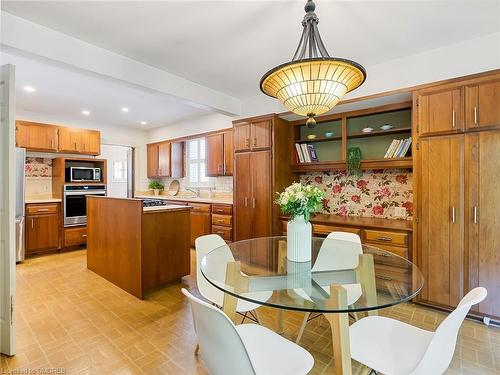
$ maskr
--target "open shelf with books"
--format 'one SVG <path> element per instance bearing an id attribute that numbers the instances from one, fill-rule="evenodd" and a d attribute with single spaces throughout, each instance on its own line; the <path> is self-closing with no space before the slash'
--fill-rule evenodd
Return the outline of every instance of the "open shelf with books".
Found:
<path id="1" fill-rule="evenodd" d="M 362 169 L 371 169 L 412 168 L 411 145 L 412 136 L 411 117 L 411 102 L 404 102 L 372 108 L 325 116 L 317 118 L 317 125 L 310 130 L 303 122 L 295 121 L 291 124 L 295 127 L 292 151 L 294 155 L 292 166 L 292 171 L 297 172 L 340 170 L 345 169 L 345 157 L 348 147 L 360 147 L 363 156 Z"/>

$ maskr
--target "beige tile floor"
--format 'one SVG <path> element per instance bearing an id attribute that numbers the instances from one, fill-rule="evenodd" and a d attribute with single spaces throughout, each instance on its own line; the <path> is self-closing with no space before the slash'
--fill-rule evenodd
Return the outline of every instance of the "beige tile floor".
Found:
<path id="1" fill-rule="evenodd" d="M 29 260 L 17 267 L 17 355 L 11 358 L 1 357 L 1 369 L 34 369 L 60 367 L 70 374 L 206 374 L 203 363 L 194 356 L 195 337 L 189 308 L 180 291 L 182 286 L 195 291 L 195 276 L 191 275 L 183 279 L 181 283 L 169 286 L 141 301 L 123 291 L 86 269 L 85 250 L 67 253 L 51 255 Z M 454 358 L 448 374 L 500 374 L 500 329 L 486 326 L 472 321 L 466 321 L 461 330 Z M 309 323 L 301 344 L 312 353 L 315 359 L 313 374 L 334 374 L 331 354 L 331 336 L 327 322 L 322 317 Z M 434 329 L 443 318 L 445 314 L 408 303 L 380 312 L 385 315 L 428 329 Z M 295 339 L 302 318 L 302 313 L 285 313 L 285 336 Z M 261 315 L 265 326 L 276 329 L 276 309 L 262 308 Z"/>

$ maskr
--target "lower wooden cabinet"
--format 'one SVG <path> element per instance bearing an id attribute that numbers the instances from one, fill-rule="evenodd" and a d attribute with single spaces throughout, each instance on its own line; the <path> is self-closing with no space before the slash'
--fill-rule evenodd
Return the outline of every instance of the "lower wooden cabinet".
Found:
<path id="1" fill-rule="evenodd" d="M 190 238 L 191 246 L 195 247 L 195 241 L 198 237 L 212 233 L 211 222 L 211 204 L 193 203 L 188 203 L 188 205 L 192 207 L 190 215 Z"/>
<path id="2" fill-rule="evenodd" d="M 59 249 L 61 245 L 60 232 L 60 206 L 59 202 L 54 204 L 26 204 L 26 211 L 27 214 L 25 223 L 26 243 L 26 255 L 30 254 Z"/>
<path id="3" fill-rule="evenodd" d="M 69 247 L 76 246 L 85 245 L 87 241 L 87 226 L 80 226 L 74 227 L 64 228 L 64 247 Z"/>
<path id="4" fill-rule="evenodd" d="M 212 207 L 212 233 L 220 235 L 226 242 L 231 242 L 233 239 L 233 228 L 232 226 L 233 222 L 232 209 L 232 205 L 214 204 Z"/>

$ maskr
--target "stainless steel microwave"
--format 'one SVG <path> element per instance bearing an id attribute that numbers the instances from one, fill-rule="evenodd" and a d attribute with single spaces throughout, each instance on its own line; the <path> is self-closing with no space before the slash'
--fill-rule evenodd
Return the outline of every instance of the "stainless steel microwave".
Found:
<path id="1" fill-rule="evenodd" d="M 66 182 L 101 182 L 101 168 L 79 167 L 68 167 L 66 170 Z"/>

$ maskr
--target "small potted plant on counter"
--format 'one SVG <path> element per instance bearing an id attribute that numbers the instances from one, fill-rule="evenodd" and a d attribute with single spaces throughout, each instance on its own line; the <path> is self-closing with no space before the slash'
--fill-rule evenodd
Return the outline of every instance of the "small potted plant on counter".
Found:
<path id="1" fill-rule="evenodd" d="M 280 207 L 282 212 L 291 216 L 287 226 L 287 257 L 289 261 L 300 262 L 306 262 L 311 261 L 312 227 L 309 221 L 311 213 L 315 213 L 319 211 L 324 194 L 322 190 L 312 185 L 304 185 L 300 183 L 294 183 L 278 194 L 276 202 Z"/>
<path id="2" fill-rule="evenodd" d="M 151 180 L 148 185 L 149 189 L 153 190 L 155 196 L 157 196 L 161 193 L 159 192 L 164 189 L 164 184 L 163 184 L 160 182 L 155 180 Z"/>

